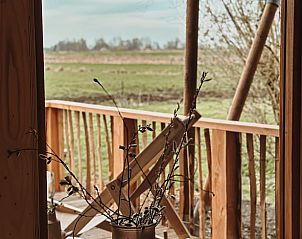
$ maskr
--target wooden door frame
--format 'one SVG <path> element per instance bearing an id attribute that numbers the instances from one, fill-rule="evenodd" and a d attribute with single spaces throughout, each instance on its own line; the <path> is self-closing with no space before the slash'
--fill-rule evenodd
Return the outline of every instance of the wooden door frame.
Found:
<path id="1" fill-rule="evenodd" d="M 280 174 L 281 182 L 279 187 L 280 193 L 280 206 L 277 210 L 277 217 L 279 217 L 281 222 L 277 231 L 279 238 L 301 238 L 302 234 L 302 181 L 302 170 L 301 165 L 302 153 L 301 149 L 302 143 L 302 128 L 301 116 L 302 110 L 301 85 L 302 73 L 301 69 L 302 41 L 302 4 L 300 0 L 283 0 L 282 5 L 282 27 L 281 58 L 280 102 L 280 151 L 281 169 Z"/>

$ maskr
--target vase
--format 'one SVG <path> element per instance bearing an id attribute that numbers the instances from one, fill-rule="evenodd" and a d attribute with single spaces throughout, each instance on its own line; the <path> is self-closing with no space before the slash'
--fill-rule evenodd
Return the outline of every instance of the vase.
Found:
<path id="1" fill-rule="evenodd" d="M 56 217 L 56 213 L 54 212 L 48 214 L 48 239 L 60 239 L 62 238 L 61 231 L 61 227 L 60 222 Z"/>
<path id="2" fill-rule="evenodd" d="M 141 228 L 132 227 L 122 226 L 112 223 L 112 239 L 155 239 L 155 230 L 156 224 L 149 225 Z"/>

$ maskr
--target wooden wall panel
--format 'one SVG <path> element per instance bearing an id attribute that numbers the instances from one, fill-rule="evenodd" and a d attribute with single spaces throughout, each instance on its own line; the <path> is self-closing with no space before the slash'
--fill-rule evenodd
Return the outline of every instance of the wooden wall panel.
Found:
<path id="1" fill-rule="evenodd" d="M 32 148 L 44 150 L 45 144 L 41 142 L 45 142 L 44 121 L 44 95 L 43 72 L 42 24 L 41 15 L 41 1 L 35 0 L 0 0 L 0 107 L 0 209 L 1 213 L 0 226 L 1 238 L 5 239 L 30 238 L 47 238 L 45 174 L 45 164 L 38 159 L 38 151 L 30 151 L 24 152 L 18 156 L 14 155 L 8 158 L 8 150 L 20 148 Z M 31 133 L 27 133 L 33 129 L 39 132 L 40 136 L 39 140 Z"/>

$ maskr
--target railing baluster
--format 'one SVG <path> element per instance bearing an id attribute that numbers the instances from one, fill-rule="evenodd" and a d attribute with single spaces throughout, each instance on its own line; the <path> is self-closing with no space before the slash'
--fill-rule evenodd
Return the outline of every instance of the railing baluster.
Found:
<path id="1" fill-rule="evenodd" d="M 47 130 L 46 141 L 49 146 L 54 153 L 55 153 L 61 158 L 63 158 L 64 152 L 64 132 L 63 127 L 64 129 L 63 122 L 63 110 L 52 108 L 47 108 L 46 110 L 47 122 Z M 55 162 L 51 162 L 51 163 L 48 168 L 48 169 L 54 173 L 55 185 L 55 190 L 58 192 L 63 190 L 60 186 L 59 182 L 63 177 L 64 173 L 64 169 L 63 168 L 60 164 Z"/>
<path id="2" fill-rule="evenodd" d="M 83 179 L 82 165 L 81 148 L 81 140 L 80 135 L 81 137 L 80 122 L 80 113 L 81 112 L 77 111 L 75 113 L 75 118 L 76 136 L 77 149 L 78 161 L 78 174 L 80 181 L 81 183 Z"/>
<path id="3" fill-rule="evenodd" d="M 112 145 L 112 154 L 113 160 L 112 164 L 113 166 L 113 176 L 114 178 L 120 174 L 122 172 L 125 159 L 125 152 L 118 147 L 121 145 L 127 147 L 126 142 L 124 139 L 125 131 L 124 127 L 125 121 L 118 116 L 114 116 L 111 123 Z"/>
<path id="4" fill-rule="evenodd" d="M 153 129 L 152 134 L 152 138 L 153 140 L 156 136 L 156 123 L 154 120 L 152 123 L 152 129 Z"/>
<path id="5" fill-rule="evenodd" d="M 261 237 L 262 239 L 266 239 L 267 237 L 267 227 L 266 229 L 267 224 L 266 200 L 266 181 L 265 177 L 266 165 L 266 136 L 262 135 L 260 137 L 260 197 L 261 223 Z"/>
<path id="6" fill-rule="evenodd" d="M 113 178 L 113 165 L 112 152 L 110 140 L 109 131 L 107 121 L 107 119 L 105 115 L 103 115 L 103 118 L 105 130 L 106 139 L 107 151 L 108 158 L 109 172 L 108 176 L 109 180 L 112 180 Z"/>
<path id="7" fill-rule="evenodd" d="M 199 199 L 199 237 L 200 239 L 204 239 L 205 237 L 205 210 L 204 199 L 203 182 L 202 163 L 201 144 L 201 135 L 200 128 L 196 128 L 196 135 L 197 153 L 198 179 Z"/>
<path id="8" fill-rule="evenodd" d="M 87 120 L 87 117 L 85 112 L 82 112 L 83 121 L 85 136 L 86 155 L 86 187 L 89 193 L 90 191 L 91 193 L 91 174 L 90 157 L 90 153 L 89 136 Z"/>
<path id="9" fill-rule="evenodd" d="M 248 164 L 250 183 L 250 237 L 251 239 L 255 239 L 256 237 L 256 205 L 257 201 L 256 182 L 254 154 L 254 148 L 253 135 L 251 134 L 246 134 L 247 147 L 248 159 Z"/>
<path id="10" fill-rule="evenodd" d="M 279 239 L 281 238 L 280 225 L 281 221 L 281 217 L 280 213 L 281 211 L 280 192 L 280 186 L 281 182 L 280 175 L 280 147 L 279 142 L 280 142 L 278 137 L 275 137 L 275 209 L 276 227 L 275 225 L 276 231 L 276 238 Z"/>
<path id="11" fill-rule="evenodd" d="M 68 137 L 69 142 L 70 162 L 70 167 L 74 173 L 75 171 L 75 167 L 74 150 L 74 135 L 73 128 L 72 111 L 70 110 L 68 110 L 68 117 L 69 133 L 69 139 Z"/>
<path id="12" fill-rule="evenodd" d="M 68 125 L 68 114 L 67 110 L 64 110 L 63 115 L 64 132 L 64 137 L 66 146 L 68 161 L 68 167 L 71 168 L 72 163 L 70 148 L 69 134 Z M 63 150 L 65 151 L 65 149 Z M 65 154 L 65 152 L 63 153 Z"/>
<path id="13" fill-rule="evenodd" d="M 136 154 L 137 156 L 140 152 L 140 146 L 139 135 L 137 135 L 136 140 L 137 147 L 136 148 Z M 141 196 L 140 196 L 135 200 L 135 204 L 137 205 L 140 205 L 141 201 Z M 141 178 L 139 178 L 137 179 L 137 183 L 136 188 L 138 184 L 139 186 L 141 182 Z M 136 129 L 138 129 L 138 122 L 136 119 Z"/>
<path id="14" fill-rule="evenodd" d="M 207 160 L 208 174 L 207 180 L 205 184 L 205 189 L 210 192 L 212 191 L 211 179 L 212 177 L 212 154 L 211 143 L 210 130 L 208 129 L 204 129 L 204 134 L 206 149 Z M 212 197 L 208 194 L 210 193 L 205 193 L 204 196 L 205 205 L 208 205 L 211 209 L 212 205 Z"/>
<path id="15" fill-rule="evenodd" d="M 146 133 L 142 134 L 143 149 L 144 148 L 148 145 L 148 137 L 147 133 Z M 145 127 L 146 127 L 147 123 L 145 120 L 142 120 L 142 126 Z"/>
<path id="16" fill-rule="evenodd" d="M 103 172 L 102 165 L 103 162 L 102 161 L 101 144 L 101 122 L 100 115 L 98 114 L 96 115 L 97 123 L 97 156 L 98 164 L 99 182 L 99 186 L 101 190 L 103 189 L 104 185 L 103 177 L 102 172 Z"/>
<path id="17" fill-rule="evenodd" d="M 89 139 L 90 143 L 91 157 L 91 184 L 94 185 L 96 184 L 96 167 L 95 150 L 94 135 L 93 118 L 93 114 L 91 113 L 89 113 Z"/>

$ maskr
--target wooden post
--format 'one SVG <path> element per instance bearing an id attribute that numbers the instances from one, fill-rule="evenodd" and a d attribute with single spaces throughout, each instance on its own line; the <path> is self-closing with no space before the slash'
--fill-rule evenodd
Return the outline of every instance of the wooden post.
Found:
<path id="1" fill-rule="evenodd" d="M 51 150 L 61 158 L 63 158 L 64 150 L 63 129 L 63 111 L 58 109 L 51 108 L 47 108 L 46 113 L 47 121 L 47 128 L 46 141 L 49 146 L 50 146 Z M 55 189 L 57 192 L 62 191 L 62 189 L 59 184 L 59 183 L 62 178 L 64 174 L 63 168 L 61 164 L 57 162 L 53 161 L 49 166 L 49 170 L 54 173 L 55 179 Z"/>
<path id="2" fill-rule="evenodd" d="M 186 25 L 186 40 L 185 63 L 184 97 L 184 114 L 187 115 L 190 111 L 196 90 L 197 84 L 197 68 L 198 46 L 198 33 L 199 11 L 199 0 L 187 0 Z M 193 216 L 194 206 L 191 201 L 194 197 L 194 180 L 191 180 L 189 184 L 188 180 L 181 184 L 180 199 L 180 214 L 183 219 L 191 221 L 193 220 Z M 188 133 L 188 137 L 192 139 L 192 144 L 188 148 L 188 153 L 184 152 L 184 153 L 180 161 L 180 173 L 184 175 L 184 178 L 194 178 L 194 160 L 195 154 L 194 143 L 195 131 L 193 127 Z"/>
<path id="3" fill-rule="evenodd" d="M 38 152 L 39 154 L 43 153 L 46 149 L 46 145 L 45 140 L 46 136 L 45 121 L 45 97 L 44 74 L 44 56 L 43 39 L 42 6 L 42 0 L 34 0 L 34 13 L 35 43 L 35 67 L 36 79 L 35 77 L 37 83 L 36 87 L 37 97 L 37 120 L 38 118 L 37 128 L 40 137 L 38 139 Z M 46 167 L 45 162 L 38 160 L 39 180 L 39 207 L 39 216 L 38 214 L 39 222 L 39 238 L 45 238 L 47 234 L 48 228 L 47 209 L 47 205 L 46 201 L 47 199 L 46 186 L 47 182 L 46 175 Z M 1 42 L 0 44 L 1 48 L 2 46 Z"/>
<path id="4" fill-rule="evenodd" d="M 212 190 L 215 195 L 212 200 L 212 222 L 213 238 L 241 238 L 241 157 L 240 159 L 241 152 L 240 145 L 237 143 L 240 142 L 238 133 L 229 132 L 218 130 L 213 130 L 212 135 Z"/>
<path id="5" fill-rule="evenodd" d="M 279 0 L 268 0 L 267 2 L 257 30 L 255 38 L 253 42 L 250 50 L 242 73 L 238 84 L 232 104 L 228 114 L 227 119 L 232 120 L 239 120 L 251 85 L 259 62 L 261 56 L 264 48 L 267 37 L 275 16 L 277 10 L 279 5 Z"/>
<path id="6" fill-rule="evenodd" d="M 21 1 L 11 0 L 9 1 L 1 1 L 0 6 L 1 19 L 0 24 L 0 73 L 1 77 L 0 84 L 0 173 L 0 208 L 1 212 L 0 223 L 1 238 L 9 238 L 13 239 L 22 238 L 47 238 L 46 191 L 46 163 L 39 158 L 39 153 L 45 152 L 45 128 L 43 60 L 43 52 L 41 6 L 41 1 L 37 0 L 33 1 L 25 0 Z M 19 156 L 15 154 L 8 158 L 8 152 L 18 148 L 33 148 L 38 150 L 22 152 Z M 26 134 L 35 130 L 39 135 L 38 140 L 33 133 Z"/>
<path id="7" fill-rule="evenodd" d="M 113 159 L 114 177 L 116 177 L 121 173 L 123 169 L 123 165 L 125 157 L 124 151 L 119 148 L 120 144 L 121 145 L 127 146 L 127 144 L 130 144 L 132 138 L 137 128 L 135 120 L 128 119 L 124 119 L 124 121 L 118 116 L 117 116 L 113 118 L 113 150 L 112 148 L 113 155 Z"/>
<path id="8" fill-rule="evenodd" d="M 302 143 L 302 124 L 301 120 L 302 116 L 302 88 L 301 84 L 302 76 L 302 2 L 298 0 L 289 0 L 283 1 L 282 12 L 282 27 L 281 62 L 281 82 L 280 91 L 281 97 L 280 136 L 281 141 L 280 166 L 280 193 L 281 197 L 279 201 L 281 208 L 276 216 L 281 218 L 280 229 L 281 238 L 301 238 L 302 232 L 302 153 L 301 149 Z"/>

